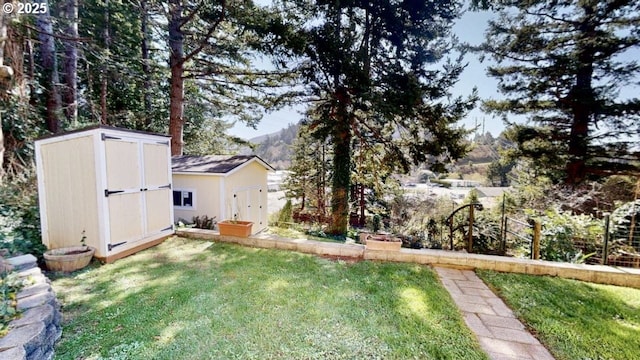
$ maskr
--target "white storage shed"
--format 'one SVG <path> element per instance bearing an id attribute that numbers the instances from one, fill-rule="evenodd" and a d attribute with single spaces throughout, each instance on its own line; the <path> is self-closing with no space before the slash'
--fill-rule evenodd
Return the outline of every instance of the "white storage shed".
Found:
<path id="1" fill-rule="evenodd" d="M 95 256 L 106 263 L 157 244 L 174 233 L 173 220 L 170 138 L 166 136 L 102 126 L 95 126 L 89 128 L 43 138 L 36 140 L 35 145 L 42 237 L 43 242 L 48 249 L 80 245 L 81 238 L 86 235 L 86 244 L 96 248 Z"/>
<path id="2" fill-rule="evenodd" d="M 191 222 L 194 216 L 202 216 L 215 217 L 217 221 L 234 219 L 253 222 L 252 233 L 259 232 L 267 227 L 268 215 L 267 201 L 268 191 L 267 176 L 269 171 L 275 171 L 270 165 L 257 156 L 253 155 L 208 155 L 206 156 L 174 156 L 172 160 L 173 178 L 174 182 L 173 195 L 174 212 L 176 219 Z"/>

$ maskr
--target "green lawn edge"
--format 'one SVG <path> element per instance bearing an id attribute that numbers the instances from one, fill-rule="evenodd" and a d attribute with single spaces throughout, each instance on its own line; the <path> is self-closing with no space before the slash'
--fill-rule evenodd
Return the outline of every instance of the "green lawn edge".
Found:
<path id="1" fill-rule="evenodd" d="M 570 359 L 638 359 L 640 355 L 640 289 L 590 283 L 555 277 L 493 272 L 486 270 L 478 270 L 477 275 L 497 293 L 551 352 L 557 360 Z"/>
<path id="2" fill-rule="evenodd" d="M 98 266 L 53 280 L 52 284 L 63 305 L 63 335 L 56 349 L 56 359 L 284 359 L 487 359 L 433 270 L 423 265 L 362 261 L 358 262 L 336 261 L 310 255 L 271 249 L 258 249 L 229 244 L 173 238 L 157 246 L 111 264 Z"/>

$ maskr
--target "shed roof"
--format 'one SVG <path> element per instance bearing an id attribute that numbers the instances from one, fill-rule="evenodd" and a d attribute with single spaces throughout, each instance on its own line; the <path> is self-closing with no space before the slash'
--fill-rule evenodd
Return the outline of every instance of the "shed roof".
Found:
<path id="1" fill-rule="evenodd" d="M 226 174 L 239 167 L 252 161 L 256 161 L 268 170 L 276 170 L 256 155 L 208 155 L 200 156 L 182 155 L 182 156 L 172 156 L 172 172 L 220 174 Z"/>
<path id="2" fill-rule="evenodd" d="M 36 139 L 36 141 L 41 140 L 52 138 L 63 137 L 72 134 L 86 132 L 99 129 L 106 130 L 124 132 L 135 134 L 151 135 L 156 136 L 170 138 L 170 136 L 163 134 L 149 132 L 118 127 L 109 126 L 105 125 L 91 125 L 86 127 L 58 133 L 45 135 L 40 137 Z"/>

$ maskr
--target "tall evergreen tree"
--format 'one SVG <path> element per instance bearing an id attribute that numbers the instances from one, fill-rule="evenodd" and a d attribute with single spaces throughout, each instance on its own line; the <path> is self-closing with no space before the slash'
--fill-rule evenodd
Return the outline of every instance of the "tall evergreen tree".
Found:
<path id="1" fill-rule="evenodd" d="M 451 23 L 460 15 L 460 4 L 452 0 L 442 0 L 429 2 L 380 0 L 370 1 L 289 0 L 283 2 L 283 10 L 295 8 L 299 16 L 287 20 L 303 22 L 297 26 L 305 39 L 303 50 L 304 60 L 301 70 L 307 84 L 306 93 L 321 116 L 308 124 L 318 138 L 330 138 L 333 145 L 333 162 L 331 207 L 332 219 L 329 231 L 336 234 L 346 233 L 349 214 L 349 195 L 353 160 L 352 145 L 356 131 L 361 141 L 372 144 L 383 144 L 381 157 L 397 171 L 408 171 L 410 164 L 430 161 L 432 167 L 442 168 L 444 158 L 457 159 L 465 153 L 467 147 L 460 141 L 467 132 L 456 127 L 456 123 L 474 105 L 475 99 L 450 98 L 448 92 L 464 68 L 460 58 L 449 58 L 454 49 L 450 32 Z M 438 63 L 444 64 L 439 70 Z"/>
<path id="2" fill-rule="evenodd" d="M 233 126 L 233 123 L 221 119 L 221 112 L 211 106 L 206 93 L 202 91 L 195 82 L 187 82 L 185 88 L 185 108 L 184 110 L 185 118 L 190 120 L 184 124 L 184 153 L 189 155 L 232 154 L 237 152 L 242 145 L 247 145 L 248 141 L 227 134 L 228 130 Z"/>
<path id="3" fill-rule="evenodd" d="M 150 115 L 153 111 L 152 88 L 152 58 L 150 52 L 150 44 L 152 40 L 151 34 L 150 23 L 151 12 L 150 11 L 151 5 L 148 0 L 140 0 L 139 3 L 140 16 L 141 20 L 140 25 L 141 42 L 140 47 L 141 55 L 143 83 L 144 85 L 143 90 L 144 114 L 145 114 L 144 121 L 146 129 L 151 127 L 152 119 Z"/>
<path id="4" fill-rule="evenodd" d="M 283 187 L 288 198 L 298 199 L 300 202 L 300 207 L 298 211 L 307 211 L 318 219 L 323 219 L 326 215 L 326 182 L 330 175 L 328 172 L 331 155 L 329 152 L 329 147 L 325 141 L 316 139 L 312 137 L 307 126 L 301 125 L 298 130 L 298 134 L 292 146 L 292 154 L 291 165 Z"/>
<path id="5" fill-rule="evenodd" d="M 351 210 L 351 214 L 357 214 L 357 225 L 361 227 L 365 226 L 366 222 L 366 212 L 373 213 L 379 213 L 379 203 L 384 200 L 385 196 L 394 193 L 399 187 L 399 182 L 392 176 L 396 167 L 385 155 L 384 144 L 380 143 L 364 142 L 359 138 L 358 132 L 356 132 L 353 144 L 353 160 L 351 176 L 351 202 L 358 211 Z"/>
<path id="6" fill-rule="evenodd" d="M 278 100 L 278 90 L 287 74 L 282 74 L 277 71 L 257 70 L 251 61 L 256 57 L 256 51 L 263 51 L 269 49 L 268 41 L 272 31 L 280 29 L 270 25 L 269 21 L 274 19 L 274 15 L 249 0 L 188 1 L 184 0 L 170 0 L 167 13 L 170 75 L 170 100 L 169 133 L 172 137 L 172 154 L 182 154 L 184 145 L 183 134 L 186 119 L 184 115 L 184 95 L 185 81 L 194 81 L 208 97 L 211 105 L 222 115 L 234 117 L 254 127 L 260 119 L 263 107 L 271 105 Z"/>
<path id="7" fill-rule="evenodd" d="M 63 8 L 62 13 L 66 28 L 64 31 L 65 38 L 63 39 L 64 47 L 63 73 L 64 81 L 64 85 L 62 93 L 63 108 L 68 122 L 74 124 L 77 122 L 78 115 L 77 106 L 78 48 L 78 0 L 66 0 L 66 3 L 62 4 Z"/>
<path id="8" fill-rule="evenodd" d="M 487 108 L 502 113 L 526 114 L 535 126 L 519 126 L 518 140 L 522 154 L 536 159 L 547 158 L 542 166 L 551 171 L 557 181 L 563 179 L 566 184 L 576 185 L 591 176 L 598 177 L 615 173 L 640 171 L 640 150 L 637 145 L 640 128 L 640 99 L 633 94 L 625 93 L 625 87 L 637 85 L 640 65 L 629 50 L 640 47 L 640 2 L 633 0 L 606 1 L 594 0 L 572 0 L 554 1 L 532 0 L 511 0 L 507 1 L 476 1 L 493 8 L 498 12 L 499 18 L 490 22 L 486 42 L 480 47 L 499 64 L 489 67 L 488 74 L 499 79 L 499 89 L 508 98 L 486 102 Z"/>
<path id="9" fill-rule="evenodd" d="M 56 133 L 63 129 L 60 118 L 60 108 L 61 100 L 58 87 L 59 79 L 58 65 L 52 17 L 50 13 L 51 9 L 48 2 L 44 1 L 47 11 L 37 15 L 36 23 L 40 47 L 41 83 L 44 94 L 45 121 L 47 130 L 51 132 Z"/>
<path id="10" fill-rule="evenodd" d="M 159 36 L 151 37 L 152 26 L 157 34 L 163 25 L 158 21 L 148 20 L 160 11 L 159 7 L 147 3 L 144 13 L 137 2 L 105 1 L 93 1 L 80 2 L 83 18 L 79 25 L 79 36 L 90 41 L 82 41 L 79 71 L 79 85 L 81 92 L 79 115 L 83 122 L 98 123 L 141 130 L 166 132 L 166 116 L 168 112 L 167 82 L 168 74 L 164 49 L 156 47 L 147 48 L 146 58 L 142 58 L 141 49 L 144 39 L 149 43 L 161 44 Z M 142 22 L 146 17 L 147 33 L 142 33 Z M 147 106 L 147 100 L 151 100 L 151 108 Z M 144 97 L 149 94 L 153 94 L 152 98 Z"/>

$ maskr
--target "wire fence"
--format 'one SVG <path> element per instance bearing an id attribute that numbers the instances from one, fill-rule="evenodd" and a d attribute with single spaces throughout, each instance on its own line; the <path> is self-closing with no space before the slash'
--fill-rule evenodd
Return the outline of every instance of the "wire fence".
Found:
<path id="1" fill-rule="evenodd" d="M 605 237 L 603 249 L 603 264 L 629 267 L 640 268 L 640 227 L 637 223 L 635 215 L 627 219 L 618 219 L 617 221 L 609 216 L 605 216 Z"/>
<path id="2" fill-rule="evenodd" d="M 580 230 L 565 231 L 568 227 L 551 222 L 535 220 L 524 215 L 502 213 L 500 225 L 494 221 L 482 221 L 477 212 L 483 208 L 469 204 L 464 205 L 453 211 L 445 222 L 449 233 L 448 244 L 443 247 L 454 250 L 464 250 L 468 252 L 545 260 L 608 265 L 625 267 L 640 268 L 640 201 L 636 201 L 622 210 L 614 212 L 614 216 L 606 215 L 602 220 L 598 220 L 587 226 L 594 226 L 598 228 L 595 232 L 601 234 L 595 237 L 583 238 L 578 234 Z"/>
<path id="3" fill-rule="evenodd" d="M 530 220 L 526 221 L 503 215 L 503 228 L 501 241 L 504 254 L 507 255 L 519 257 L 538 258 L 538 256 L 534 250 L 534 222 Z M 528 250 L 528 255 L 524 252 Z"/>

